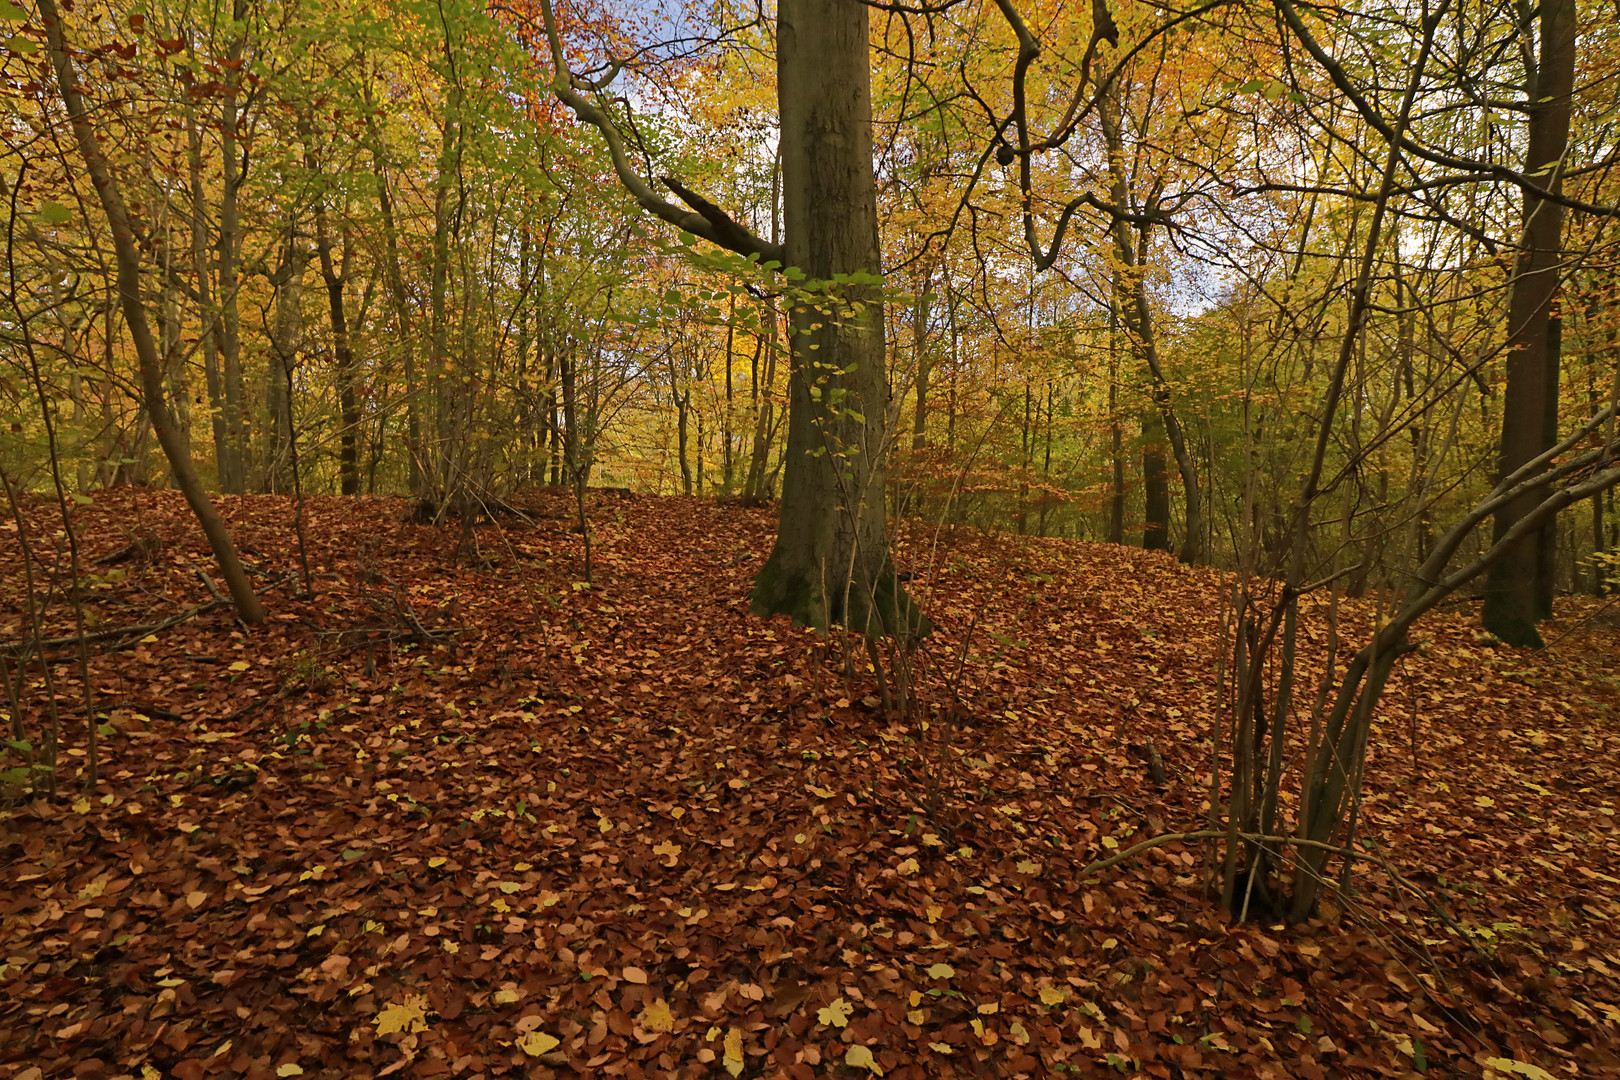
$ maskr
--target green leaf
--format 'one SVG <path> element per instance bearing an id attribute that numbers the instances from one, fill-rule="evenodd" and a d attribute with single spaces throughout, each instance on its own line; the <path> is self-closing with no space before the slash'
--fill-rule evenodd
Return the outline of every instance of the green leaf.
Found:
<path id="1" fill-rule="evenodd" d="M 68 223 L 72 217 L 71 211 L 65 206 L 59 203 L 53 201 L 42 204 L 37 215 L 48 224 L 61 225 Z"/>
<path id="2" fill-rule="evenodd" d="M 6 40 L 5 47 L 9 50 L 20 55 L 33 55 L 39 51 L 39 45 L 31 39 L 21 35 L 14 35 Z"/>

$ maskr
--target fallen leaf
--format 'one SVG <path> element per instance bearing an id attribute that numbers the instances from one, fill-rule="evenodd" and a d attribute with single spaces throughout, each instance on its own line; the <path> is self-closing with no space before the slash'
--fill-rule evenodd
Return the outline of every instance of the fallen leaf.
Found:
<path id="1" fill-rule="evenodd" d="M 410 994 L 401 1001 L 386 1006 L 377 1016 L 374 1021 L 378 1036 L 384 1036 L 398 1032 L 410 1034 L 426 1031 L 426 998 L 420 995 Z"/>
<path id="2" fill-rule="evenodd" d="M 623 978 L 630 983 L 640 985 L 645 985 L 648 981 L 648 975 L 644 970 L 638 967 L 628 966 L 623 969 Z"/>
<path id="3" fill-rule="evenodd" d="M 723 1066 L 734 1077 L 738 1077 L 744 1068 L 743 1047 L 743 1032 L 741 1028 L 733 1026 L 726 1033 L 723 1043 Z"/>
<path id="4" fill-rule="evenodd" d="M 846 1065 L 855 1068 L 866 1068 L 879 1078 L 884 1075 L 882 1070 L 877 1064 L 872 1051 L 869 1047 L 861 1045 L 852 1045 L 847 1049 L 844 1060 Z"/>
<path id="5" fill-rule="evenodd" d="M 850 1017 L 853 1013 L 853 1006 L 847 1001 L 841 997 L 836 999 L 827 1006 L 818 1010 L 817 1016 L 820 1023 L 834 1027 L 841 1028 L 846 1026 Z"/>
<path id="6" fill-rule="evenodd" d="M 926 969 L 926 973 L 932 978 L 939 979 L 948 979 L 954 977 L 955 973 L 955 969 L 950 965 L 941 961 L 930 966 Z"/>
<path id="7" fill-rule="evenodd" d="M 560 1040 L 544 1032 L 535 1031 L 521 1037 L 515 1042 L 519 1049 L 529 1057 L 538 1057 L 551 1051 L 560 1045 Z"/>
<path id="8" fill-rule="evenodd" d="M 673 1030 L 674 1018 L 668 1004 L 662 997 L 647 1005 L 638 1016 L 640 1026 L 650 1032 L 667 1033 Z"/>
<path id="9" fill-rule="evenodd" d="M 1486 1059 L 1483 1064 L 1487 1067 L 1504 1073 L 1521 1075 L 1532 1080 L 1558 1080 L 1552 1074 L 1536 1065 L 1529 1063 L 1507 1058 L 1492 1057 Z"/>

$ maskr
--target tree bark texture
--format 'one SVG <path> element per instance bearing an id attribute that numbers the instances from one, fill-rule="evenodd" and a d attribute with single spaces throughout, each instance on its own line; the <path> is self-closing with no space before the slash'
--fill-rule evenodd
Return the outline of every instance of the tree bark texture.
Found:
<path id="1" fill-rule="evenodd" d="M 789 314 L 791 337 L 788 430 L 779 526 L 775 546 L 755 582 L 750 608 L 759 616 L 787 613 L 797 625 L 827 626 L 837 623 L 858 631 L 905 633 L 924 629 L 926 622 L 896 579 L 889 553 L 884 502 L 887 397 L 882 296 L 876 288 L 841 286 L 836 299 L 822 304 L 799 296 Z M 812 282 L 825 282 L 839 274 L 881 274 L 872 154 L 868 16 L 864 5 L 846 0 L 780 0 L 777 54 L 787 265 L 801 269 Z"/>

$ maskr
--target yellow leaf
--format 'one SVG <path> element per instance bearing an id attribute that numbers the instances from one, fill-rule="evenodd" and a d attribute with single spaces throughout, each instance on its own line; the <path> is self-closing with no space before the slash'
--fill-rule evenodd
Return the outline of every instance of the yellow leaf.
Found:
<path id="1" fill-rule="evenodd" d="M 1024 874 L 1032 876 L 1039 874 L 1041 867 L 1037 862 L 1029 859 L 1023 859 L 1016 864 L 1015 868 L 1018 873 Z"/>
<path id="2" fill-rule="evenodd" d="M 819 1022 L 834 1027 L 841 1028 L 846 1026 L 850 1017 L 853 1013 L 853 1006 L 841 997 L 836 999 L 826 1007 L 819 1009 L 817 1014 Z"/>
<path id="3" fill-rule="evenodd" d="M 993 1015 L 999 1012 L 999 1003 L 995 1002 L 991 1002 L 977 1006 L 977 1012 L 981 1015 Z"/>
<path id="4" fill-rule="evenodd" d="M 1558 1080 L 1551 1073 L 1531 1063 L 1521 1062 L 1513 1059 L 1492 1057 L 1485 1060 L 1484 1064 L 1488 1067 L 1504 1073 L 1520 1075 L 1533 1080 Z"/>
<path id="5" fill-rule="evenodd" d="M 948 979 L 954 977 L 955 971 L 953 967 L 946 963 L 940 962 L 932 965 L 926 969 L 926 973 L 932 978 L 941 979 Z"/>
<path id="6" fill-rule="evenodd" d="M 521 891 L 523 886 L 519 883 L 511 882 L 502 882 L 497 885 L 499 889 L 503 894 L 511 895 Z"/>
<path id="7" fill-rule="evenodd" d="M 808 790 L 819 797 L 825 799 L 834 797 L 835 793 L 833 790 L 815 785 L 807 785 Z"/>
<path id="8" fill-rule="evenodd" d="M 229 665 L 228 670 L 234 672 L 241 672 L 249 670 L 251 666 L 249 662 L 239 660 Z"/>
<path id="9" fill-rule="evenodd" d="M 279 1065 L 275 1074 L 279 1077 L 289 1077 L 303 1075 L 304 1071 L 301 1066 L 295 1063 L 290 1062 Z"/>
<path id="10" fill-rule="evenodd" d="M 920 868 L 918 861 L 914 858 L 907 858 L 900 863 L 897 868 L 897 872 L 902 876 L 909 876 L 917 874 Z"/>
<path id="11" fill-rule="evenodd" d="M 1118 847 L 1118 842 L 1113 836 L 1105 836 L 1101 838 L 1102 846 L 1109 849 L 1114 849 Z"/>
<path id="12" fill-rule="evenodd" d="M 744 1068 L 743 1047 L 743 1032 L 741 1028 L 733 1026 L 726 1033 L 723 1043 L 723 1064 L 726 1070 L 734 1077 L 738 1077 Z"/>
<path id="13" fill-rule="evenodd" d="M 943 906 L 936 904 L 930 904 L 926 906 L 925 911 L 928 923 L 932 924 L 938 921 L 939 918 L 943 916 Z"/>
<path id="14" fill-rule="evenodd" d="M 428 860 L 428 866 L 431 868 L 435 868 L 442 867 L 447 861 L 447 857 L 433 857 Z"/>
<path id="15" fill-rule="evenodd" d="M 377 1016 L 374 1022 L 379 1036 L 384 1036 L 398 1032 L 413 1034 L 426 1030 L 426 998 L 420 995 L 411 994 L 406 996 L 402 1001 L 388 1005 Z"/>
<path id="16" fill-rule="evenodd" d="M 1043 1005 L 1050 1007 L 1058 1005 L 1067 1000 L 1067 992 L 1061 988 L 1049 987 L 1043 987 L 1038 994 Z"/>
<path id="17" fill-rule="evenodd" d="M 154 643 L 159 640 L 155 634 L 148 634 L 140 639 L 140 643 Z"/>
<path id="18" fill-rule="evenodd" d="M 943 842 L 936 834 L 929 832 L 922 835 L 922 842 L 925 847 L 943 847 Z"/>
<path id="19" fill-rule="evenodd" d="M 1481 795 L 1475 798 L 1474 803 L 1477 807 L 1484 808 L 1494 807 L 1495 803 L 1493 797 Z M 1498 1060 L 1511 1060 L 1509 1059 L 1495 1059 Z"/>
<path id="20" fill-rule="evenodd" d="M 72 804 L 72 808 L 74 812 L 81 815 L 88 814 L 91 808 L 91 801 L 86 797 L 81 797 Z"/>
<path id="21" fill-rule="evenodd" d="M 1009 1025 L 1009 1033 L 1018 1045 L 1027 1045 L 1030 1040 L 1027 1030 L 1020 1022 L 1014 1021 Z"/>
<path id="22" fill-rule="evenodd" d="M 653 846 L 652 851 L 656 855 L 670 859 L 668 865 L 674 866 L 676 858 L 682 850 L 682 846 L 669 841 L 665 841 Z"/>
<path id="23" fill-rule="evenodd" d="M 560 1040 L 546 1033 L 536 1031 L 523 1036 L 516 1041 L 516 1045 L 522 1052 L 531 1057 L 537 1057 L 547 1053 L 556 1048 L 560 1045 Z"/>
<path id="24" fill-rule="evenodd" d="M 599 818 L 598 827 L 600 832 L 605 833 L 612 831 L 614 826 L 611 820 L 604 816 Z"/>
<path id="25" fill-rule="evenodd" d="M 954 1053 L 954 1049 L 948 1044 L 941 1042 L 929 1042 L 929 1048 L 940 1054 L 947 1055 Z"/>
<path id="26" fill-rule="evenodd" d="M 906 1015 L 909 1022 L 916 1026 L 920 1026 L 925 1023 L 927 1018 L 925 1010 L 919 1009 L 908 1011 Z"/>
<path id="27" fill-rule="evenodd" d="M 637 1019 L 640 1026 L 650 1032 L 661 1033 L 671 1032 L 674 1024 L 674 1018 L 668 1005 L 662 997 L 645 1006 Z"/>
<path id="28" fill-rule="evenodd" d="M 883 1077 L 883 1071 L 877 1064 L 870 1048 L 859 1045 L 852 1045 L 847 1049 L 844 1060 L 845 1065 L 856 1068 L 866 1068 L 879 1077 Z"/>
<path id="29" fill-rule="evenodd" d="M 520 1000 L 521 995 L 516 989 L 506 988 L 497 991 L 494 996 L 494 1000 L 496 1004 L 510 1004 L 515 1003 Z"/>
<path id="30" fill-rule="evenodd" d="M 519 862 L 512 868 L 517 872 L 525 872 L 533 868 L 532 864 L 525 862 Z"/>

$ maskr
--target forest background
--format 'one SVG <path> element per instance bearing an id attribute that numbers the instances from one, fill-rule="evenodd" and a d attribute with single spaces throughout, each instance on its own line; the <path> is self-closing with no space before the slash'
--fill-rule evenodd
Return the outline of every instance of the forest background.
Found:
<path id="1" fill-rule="evenodd" d="M 462 2 L 0 3 L 3 47 L 0 517 L 20 556 L 2 578 L 6 855 L 20 867 L 3 926 L 20 1047 L 87 1076 L 107 1056 L 198 1074 L 241 1037 L 231 1068 L 258 1076 L 318 1058 L 331 1068 L 662 1067 L 907 1070 L 963 1068 L 1200 1070 L 1229 1053 L 1265 1072 L 1285 1039 L 1296 1068 L 1426 1069 L 1430 1051 L 1468 1075 L 1612 1067 L 1612 905 L 1613 862 L 1612 665 L 1602 608 L 1620 543 L 1620 318 L 1615 312 L 1616 49 L 1611 12 L 1589 3 L 1364 5 L 782 1 L 775 7 Z M 177 994 L 124 1001 L 143 964 L 173 973 L 165 912 L 185 916 L 186 964 L 210 977 L 245 934 L 243 995 L 318 1034 L 244 1033 L 213 998 L 171 1028 Z M 799 905 L 779 943 L 737 942 L 767 904 Z M 1264 993 L 1278 948 L 1257 923 L 1291 929 L 1279 1000 Z M 1105 964 L 1137 904 L 1136 957 Z M 1253 964 L 1247 999 L 1209 972 Z M 452 921 L 464 870 L 481 913 Z"/>
<path id="2" fill-rule="evenodd" d="M 1220 2 L 1182 11 L 1146 3 L 1099 10 L 959 4 L 871 9 L 875 166 L 886 289 L 888 507 L 1022 533 L 1138 543 L 1218 566 L 1281 565 L 1302 464 L 1341 343 L 1351 341 L 1340 400 L 1329 411 L 1312 562 L 1340 548 L 1350 591 L 1400 592 L 1436 536 L 1496 485 L 1520 413 L 1536 453 L 1614 396 L 1616 344 L 1610 177 L 1614 144 L 1614 51 L 1597 8 L 1333 10 L 1298 37 L 1274 8 Z M 150 389 L 166 396 L 176 448 L 218 492 L 415 493 L 440 512 L 468 496 L 497 502 L 524 486 L 579 483 L 760 499 L 779 487 L 787 394 L 787 321 L 779 287 L 644 214 L 615 181 L 601 142 L 558 102 L 538 5 L 221 5 L 80 4 L 63 25 L 95 135 L 126 205 L 160 385 L 146 385 L 119 298 L 114 233 L 91 185 L 35 13 L 8 5 L 6 54 L 5 471 L 13 484 L 41 490 L 54 462 L 74 496 L 121 482 L 165 484 L 174 474 L 153 433 Z M 761 238 L 781 238 L 773 21 L 767 12 L 724 5 L 679 13 L 569 6 L 558 17 L 569 66 L 623 72 L 603 97 L 645 177 L 671 176 Z M 1600 590 L 1619 526 L 1604 490 L 1541 535 L 1541 588 Z M 1512 355 L 1557 393 L 1505 392 Z M 1539 330 L 1508 307 L 1539 279 Z M 1534 250 L 1551 220 L 1553 264 L 1519 270 Z M 1387 160 L 1383 148 L 1398 113 L 1408 151 Z M 1536 176 L 1559 193 L 1534 214 Z M 1466 554 L 1491 546 L 1483 528 L 1464 540 Z"/>

